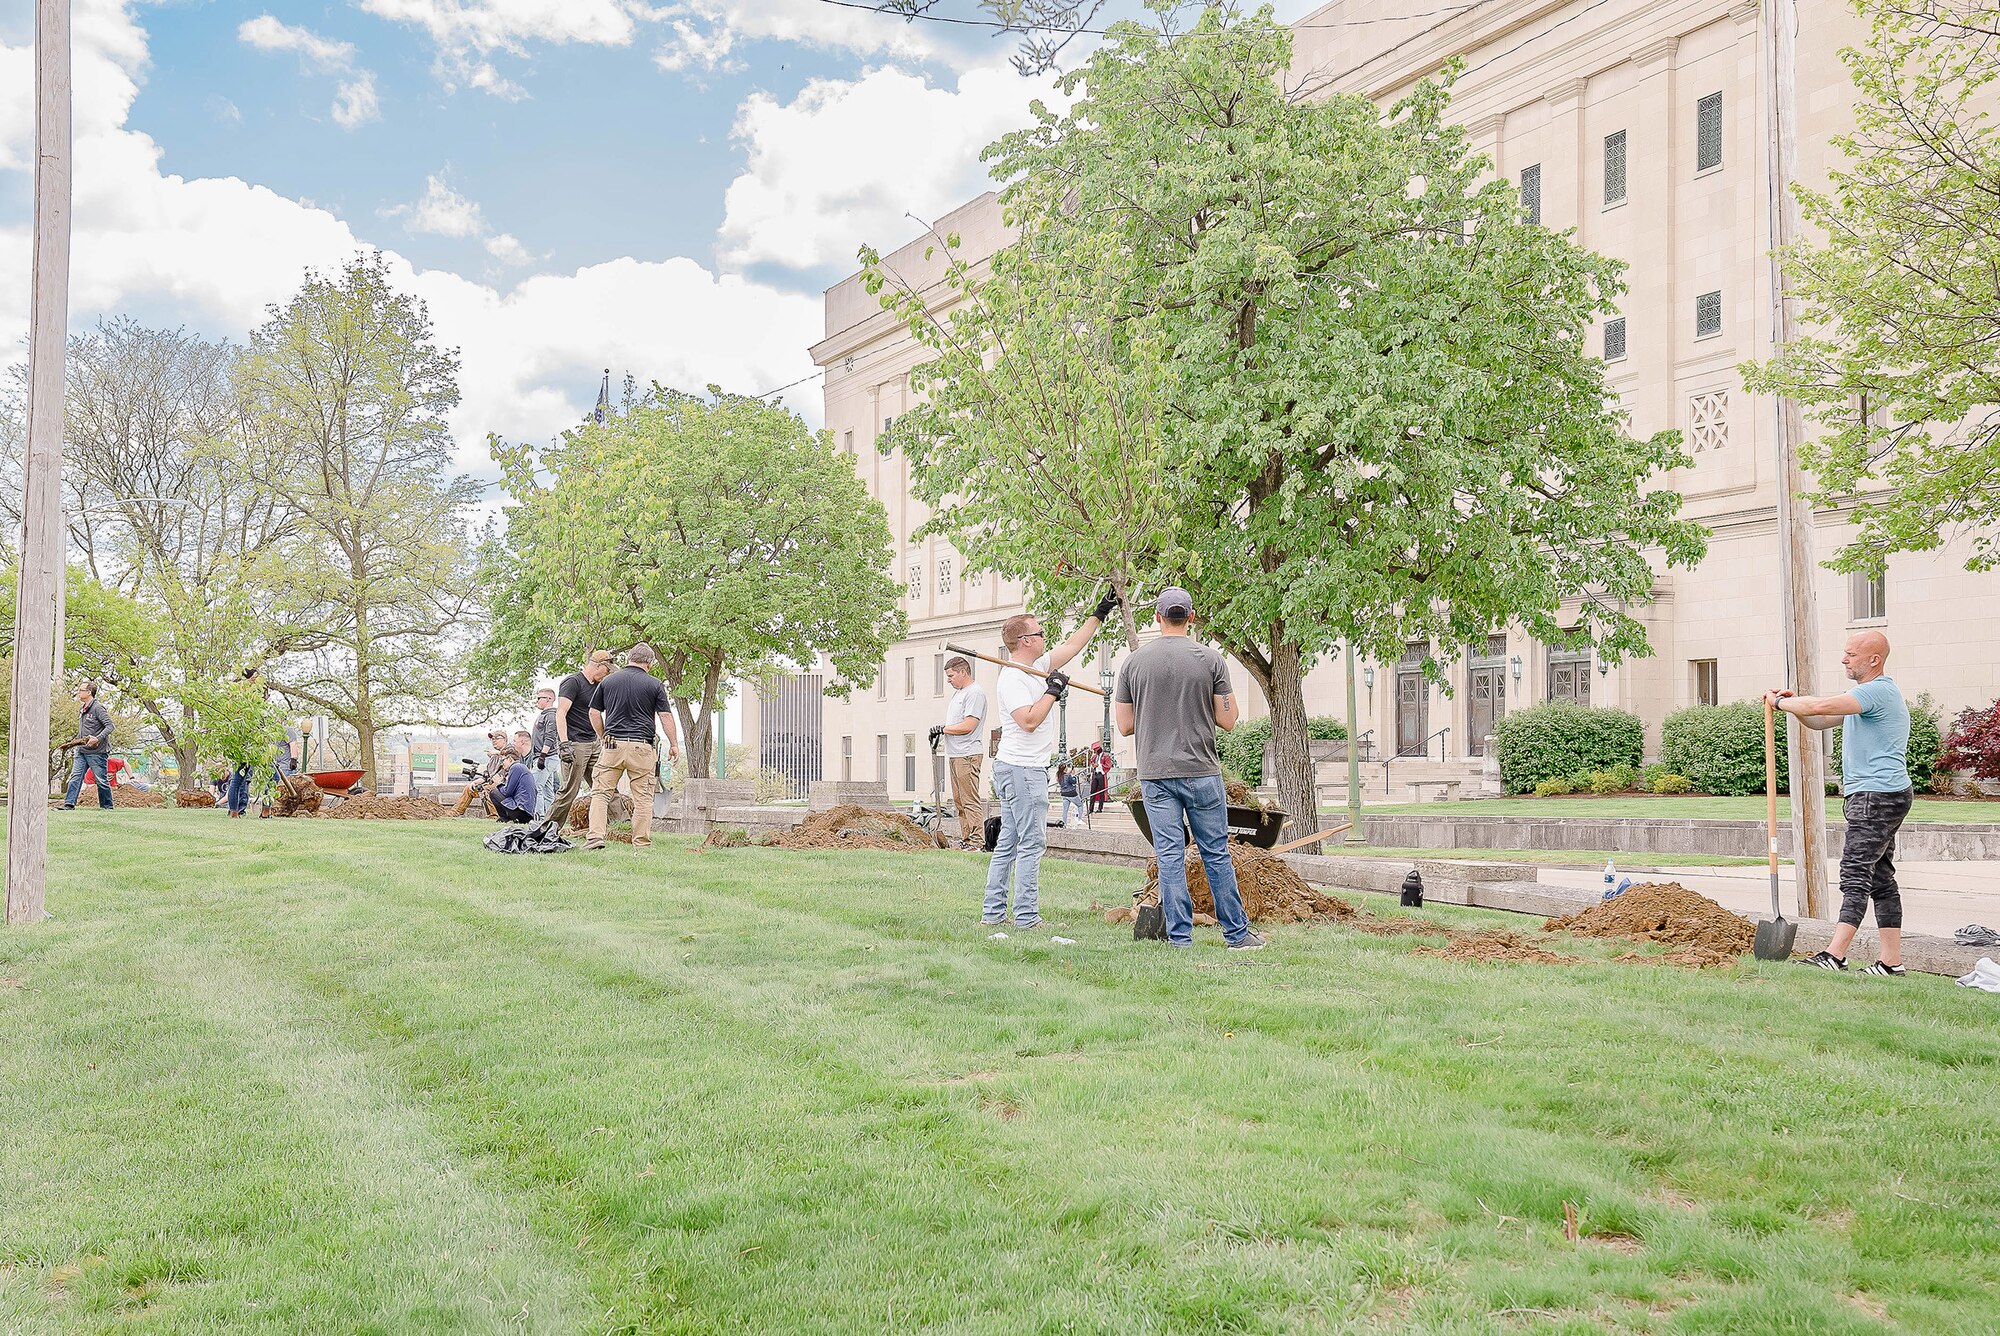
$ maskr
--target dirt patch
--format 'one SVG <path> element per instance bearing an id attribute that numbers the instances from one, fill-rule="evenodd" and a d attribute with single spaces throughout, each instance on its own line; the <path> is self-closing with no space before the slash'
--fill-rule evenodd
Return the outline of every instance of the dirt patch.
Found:
<path id="1" fill-rule="evenodd" d="M 1614 958 L 1621 963 L 1651 963 L 1658 961 L 1696 968 L 1724 966 L 1753 948 L 1756 924 L 1727 910 L 1710 899 L 1673 882 L 1639 884 L 1611 900 L 1589 906 L 1576 914 L 1545 920 L 1544 932 L 1568 932 L 1580 936 L 1651 942 L 1675 948 L 1661 957 L 1627 953 Z"/>
<path id="2" fill-rule="evenodd" d="M 324 791 L 310 778 L 290 775 L 279 782 L 273 794 L 270 806 L 273 815 L 279 817 L 310 816 L 318 815 L 325 798 Z"/>
<path id="3" fill-rule="evenodd" d="M 178 791 L 175 795 L 175 804 L 181 808 L 215 808 L 218 804 L 213 794 L 205 791 Z"/>
<path id="4" fill-rule="evenodd" d="M 729 849 L 749 847 L 752 842 L 749 837 L 748 832 L 739 827 L 718 826 L 710 828 L 700 847 L 704 849 Z"/>
<path id="5" fill-rule="evenodd" d="M 1419 946 L 1412 954 L 1437 956 L 1447 959 L 1485 963 L 1581 964 L 1581 958 L 1552 952 L 1511 931 L 1497 930 L 1479 933 L 1459 933 L 1444 946 Z"/>
<path id="6" fill-rule="evenodd" d="M 805 822 L 771 840 L 772 847 L 796 850 L 856 849 L 913 851 L 944 847 L 942 837 L 934 837 L 913 819 L 900 813 L 867 809 L 853 804 L 843 804 L 825 812 L 809 816 Z"/>
<path id="7" fill-rule="evenodd" d="M 1229 850 L 1247 919 L 1258 922 L 1302 922 L 1350 920 L 1356 915 L 1355 906 L 1310 887 L 1279 857 L 1249 845 L 1232 841 Z M 1185 851 L 1189 889 L 1195 915 L 1215 915 L 1213 897 L 1198 853 L 1192 845 Z M 1148 860 L 1146 885 L 1134 895 L 1135 906 L 1159 904 L 1158 861 Z"/>
<path id="8" fill-rule="evenodd" d="M 446 817 L 446 809 L 434 800 L 411 796 L 389 797 L 366 794 L 343 797 L 328 808 L 324 814 L 331 819 L 366 820 L 436 820 Z"/>
<path id="9" fill-rule="evenodd" d="M 607 822 L 614 825 L 621 822 L 629 824 L 632 818 L 632 805 L 629 797 L 621 793 L 612 793 L 607 800 Z M 589 825 L 590 795 L 585 793 L 579 795 L 570 808 L 566 824 L 572 830 L 587 831 Z"/>
<path id="10" fill-rule="evenodd" d="M 167 804 L 167 798 L 162 794 L 155 791 L 137 789 L 130 786 L 120 786 L 113 789 L 114 805 L 119 808 L 164 808 Z"/>

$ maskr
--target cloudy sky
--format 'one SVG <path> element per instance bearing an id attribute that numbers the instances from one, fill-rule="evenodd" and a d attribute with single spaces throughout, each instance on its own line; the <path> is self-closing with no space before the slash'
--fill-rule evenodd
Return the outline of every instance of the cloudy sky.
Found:
<path id="1" fill-rule="evenodd" d="M 240 338 L 313 267 L 333 266 L 359 248 L 382 249 L 402 284 L 429 304 L 441 343 L 461 349 L 463 404 L 454 423 L 465 466 L 486 473 L 485 433 L 544 441 L 588 409 L 602 367 L 679 386 L 764 392 L 812 373 L 806 347 L 822 334 L 821 290 L 850 271 L 858 244 L 900 245 L 920 230 L 905 214 L 931 218 L 985 189 L 977 150 L 1025 118 L 1027 102 L 1046 88 L 1011 71 L 1012 39 L 967 27 L 902 21 L 826 0 L 266 0 L 75 0 L 76 158 L 73 329 L 113 313 Z M 23 357 L 28 313 L 33 0 L 0 0 L 0 363 Z M 817 423 L 819 386 L 808 380 L 784 398 Z M 975 0 L 943 0 L 939 14 L 977 17 Z M 1290 0 L 1280 17 L 1299 17 L 1315 5 Z"/>

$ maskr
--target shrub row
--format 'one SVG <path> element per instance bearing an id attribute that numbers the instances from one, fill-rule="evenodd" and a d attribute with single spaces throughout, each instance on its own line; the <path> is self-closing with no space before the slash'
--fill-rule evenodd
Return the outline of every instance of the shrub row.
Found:
<path id="1" fill-rule="evenodd" d="M 1510 712 L 1497 722 L 1493 731 L 1504 790 L 1510 794 L 1532 793 L 1543 783 L 1625 766 L 1637 771 L 1643 760 L 1644 734 L 1641 719 L 1624 711 L 1567 704 L 1549 704 Z"/>
<path id="2" fill-rule="evenodd" d="M 1219 733 L 1217 739 L 1219 758 L 1226 773 L 1253 787 L 1263 784 L 1263 759 L 1265 746 L 1272 735 L 1272 719 L 1267 715 L 1239 724 L 1235 729 Z M 1344 722 L 1331 716 L 1316 716 L 1308 719 L 1308 738 L 1314 740 L 1341 740 L 1348 736 Z"/>

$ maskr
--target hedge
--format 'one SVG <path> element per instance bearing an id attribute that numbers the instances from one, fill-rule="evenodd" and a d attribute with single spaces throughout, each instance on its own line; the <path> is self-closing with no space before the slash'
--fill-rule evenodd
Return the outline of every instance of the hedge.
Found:
<path id="1" fill-rule="evenodd" d="M 1503 786 L 1509 794 L 1531 793 L 1541 782 L 1622 766 L 1638 767 L 1643 761 L 1644 734 L 1642 721 L 1635 715 L 1619 710 L 1558 703 L 1511 711 L 1496 722 L 1493 732 Z"/>
<path id="2" fill-rule="evenodd" d="M 1689 779 L 1696 791 L 1721 796 L 1760 794 L 1765 791 L 1764 708 L 1761 700 L 1685 708 L 1667 716 L 1663 724 L 1660 758 L 1672 771 Z M 1777 758 L 1777 786 L 1780 793 L 1788 792 L 1789 757 L 1782 755 Z M 1788 730 L 1780 729 L 1781 745 Z"/>
<path id="3" fill-rule="evenodd" d="M 1909 702 L 1910 726 L 1906 756 L 1907 767 L 1915 790 L 1920 794 L 1930 791 L 1932 780 L 1944 743 L 1940 724 L 1941 708 L 1927 691 Z M 1833 766 L 1838 773 L 1841 763 L 1841 736 L 1844 729 L 1834 729 Z"/>
<path id="4" fill-rule="evenodd" d="M 1272 721 L 1269 715 L 1237 724 L 1235 729 L 1217 734 L 1218 753 L 1225 771 L 1253 787 L 1263 784 L 1262 766 L 1264 749 L 1272 734 Z M 1308 718 L 1308 738 L 1314 740 L 1341 740 L 1347 736 L 1344 722 L 1329 715 Z"/>

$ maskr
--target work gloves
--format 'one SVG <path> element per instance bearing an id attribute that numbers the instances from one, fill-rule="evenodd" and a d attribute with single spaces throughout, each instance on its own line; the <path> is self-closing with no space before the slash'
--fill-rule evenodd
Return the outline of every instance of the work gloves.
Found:
<path id="1" fill-rule="evenodd" d="M 929 744 L 934 749 L 939 746 L 944 733 L 943 725 L 934 725 L 929 729 L 928 736 Z"/>
<path id="2" fill-rule="evenodd" d="M 572 743 L 566 739 L 558 742 L 557 753 L 560 760 L 565 763 L 570 763 L 574 761 L 574 749 Z"/>
<path id="3" fill-rule="evenodd" d="M 1111 613 L 1118 605 L 1120 601 L 1119 596 L 1115 590 L 1106 593 L 1100 600 L 1092 615 L 1101 622 L 1105 622 Z"/>
<path id="4" fill-rule="evenodd" d="M 1065 700 L 1070 684 L 1070 678 L 1060 670 L 1048 672 L 1045 681 L 1045 693 L 1054 698 L 1059 702 Z"/>

